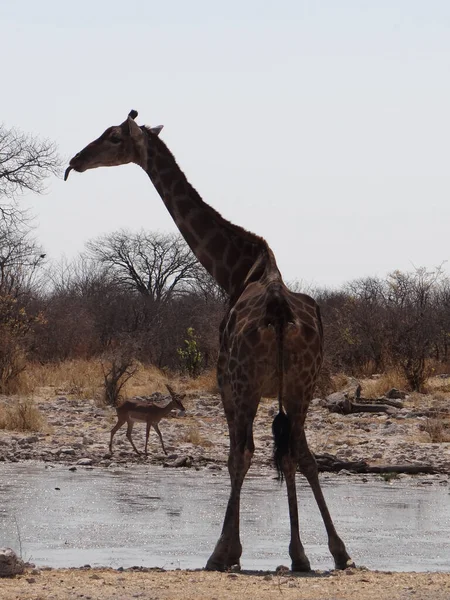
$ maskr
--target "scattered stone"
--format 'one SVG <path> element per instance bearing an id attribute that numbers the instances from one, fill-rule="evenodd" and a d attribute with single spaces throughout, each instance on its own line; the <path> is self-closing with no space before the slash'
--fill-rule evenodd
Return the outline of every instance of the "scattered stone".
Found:
<path id="1" fill-rule="evenodd" d="M 398 388 L 392 388 L 385 394 L 386 398 L 391 399 L 397 399 L 402 400 L 406 398 L 406 393 L 397 389 Z"/>
<path id="2" fill-rule="evenodd" d="M 173 461 L 167 462 L 164 463 L 163 467 L 173 468 L 188 467 L 192 466 L 192 461 L 190 457 L 184 456 L 186 457 L 181 457 Z"/>
<path id="3" fill-rule="evenodd" d="M 207 468 L 210 470 L 217 471 L 221 471 L 222 469 L 223 468 L 219 465 L 214 463 L 210 463 Z"/>
<path id="4" fill-rule="evenodd" d="M 24 573 L 25 565 L 22 559 L 17 556 L 13 549 L 9 548 L 0 548 L 0 577 L 9 577 Z"/>
<path id="5" fill-rule="evenodd" d="M 70 447 L 61 447 L 63 448 L 59 448 L 58 453 L 60 454 L 71 455 L 75 455 L 75 451 L 74 448 Z"/>
<path id="6" fill-rule="evenodd" d="M 281 575 L 289 573 L 290 571 L 289 567 L 288 567 L 284 565 L 281 565 L 277 566 L 275 571 L 277 575 Z"/>

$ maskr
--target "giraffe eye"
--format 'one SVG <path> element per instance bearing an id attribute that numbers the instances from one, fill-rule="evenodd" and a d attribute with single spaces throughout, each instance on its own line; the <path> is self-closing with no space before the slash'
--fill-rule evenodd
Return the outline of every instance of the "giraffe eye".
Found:
<path id="1" fill-rule="evenodd" d="M 110 141 L 115 144 L 117 144 L 121 142 L 121 138 L 120 137 L 116 135 L 112 135 L 110 138 Z"/>

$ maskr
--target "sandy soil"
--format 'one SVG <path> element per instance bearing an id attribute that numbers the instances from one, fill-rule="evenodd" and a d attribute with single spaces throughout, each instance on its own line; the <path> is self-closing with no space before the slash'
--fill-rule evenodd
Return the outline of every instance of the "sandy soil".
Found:
<path id="1" fill-rule="evenodd" d="M 304 576 L 281 575 L 264 573 L 255 574 L 239 573 L 214 573 L 198 571 L 174 571 L 120 572 L 109 569 L 83 570 L 70 569 L 66 570 L 44 570 L 38 573 L 33 571 L 12 579 L 5 579 L 0 582 L 0 600 L 73 600 L 78 599 L 91 600 L 144 598 L 148 600 L 203 600 L 258 599 L 262 600 L 279 598 L 285 600 L 450 600 L 450 574 L 434 573 L 384 573 L 353 569 L 342 572 L 320 573 Z"/>

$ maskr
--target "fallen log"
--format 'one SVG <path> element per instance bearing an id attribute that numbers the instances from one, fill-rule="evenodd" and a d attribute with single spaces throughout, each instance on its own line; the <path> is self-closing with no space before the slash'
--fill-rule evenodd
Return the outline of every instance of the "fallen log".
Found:
<path id="1" fill-rule="evenodd" d="M 327 453 L 314 455 L 320 472 L 338 472 L 344 469 L 353 473 L 359 474 L 374 473 L 393 473 L 416 474 L 436 474 L 442 472 L 430 465 L 420 464 L 381 465 L 370 465 L 364 461 L 346 461 L 338 459 L 337 457 Z"/>
<path id="2" fill-rule="evenodd" d="M 404 407 L 404 403 L 400 400 L 396 399 L 390 399 L 386 397 L 383 397 L 374 399 L 359 398 L 357 403 L 378 404 L 392 406 L 392 407 L 400 409 Z"/>
<path id="3" fill-rule="evenodd" d="M 361 402 L 360 401 L 356 402 L 348 398 L 345 398 L 337 402 L 327 402 L 327 407 L 331 412 L 335 412 L 346 415 L 356 413 L 366 412 L 373 413 L 384 413 L 391 414 L 395 413 L 397 407 L 394 408 L 394 405 L 386 403 L 382 404 Z"/>

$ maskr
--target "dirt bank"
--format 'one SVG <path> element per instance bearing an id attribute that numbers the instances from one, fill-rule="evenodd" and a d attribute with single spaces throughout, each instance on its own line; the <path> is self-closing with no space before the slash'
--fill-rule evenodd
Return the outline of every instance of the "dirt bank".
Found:
<path id="1" fill-rule="evenodd" d="M 155 570 L 134 572 L 130 571 L 119 572 L 111 569 L 69 569 L 59 570 L 28 571 L 25 575 L 0 581 L 0 600 L 7 600 L 80 600 L 94 600 L 144 598 L 150 600 L 195 600 L 268 599 L 280 598 L 284 600 L 384 600 L 450 600 L 450 574 L 436 573 L 382 573 L 355 569 L 342 572 L 318 573 L 306 576 L 278 575 L 274 573 L 249 574 L 245 573 L 214 573 L 198 571 L 177 571 L 159 572 Z"/>
<path id="2" fill-rule="evenodd" d="M 0 429 L 0 461 L 42 460 L 46 462 L 88 466 L 113 467 L 117 464 L 135 464 L 142 461 L 169 466 L 178 466 L 226 468 L 228 445 L 228 431 L 219 396 L 199 392 L 190 394 L 184 401 L 187 414 L 164 419 L 160 426 L 169 456 L 163 454 L 160 443 L 155 433 L 150 433 L 149 458 L 136 456 L 125 436 L 126 426 L 118 431 L 114 439 L 113 456 L 108 451 L 110 431 L 116 420 L 115 411 L 108 407 L 98 407 L 93 400 L 56 395 L 52 389 L 47 389 L 34 403 L 44 417 L 45 426 L 42 431 L 34 433 L 17 433 Z M 419 463 L 431 465 L 446 476 L 450 471 L 450 442 L 434 440 L 432 427 L 442 426 L 439 421 L 439 408 L 448 412 L 448 394 L 443 395 L 438 399 L 430 395 L 415 394 L 405 400 L 404 407 L 389 414 L 358 413 L 347 416 L 330 412 L 319 398 L 313 401 L 306 423 L 306 432 L 311 449 L 317 453 L 330 453 L 345 461 L 365 461 L 371 464 L 414 464 Z M 263 399 L 255 423 L 254 431 L 256 450 L 253 463 L 257 466 L 271 467 L 273 446 L 271 424 L 276 406 L 275 400 Z M 137 447 L 143 450 L 145 425 L 137 423 L 132 434 Z M 425 415 L 431 406 L 436 409 L 437 419 L 431 419 Z M 0 408 L 8 399 L 0 400 Z"/>

